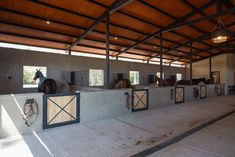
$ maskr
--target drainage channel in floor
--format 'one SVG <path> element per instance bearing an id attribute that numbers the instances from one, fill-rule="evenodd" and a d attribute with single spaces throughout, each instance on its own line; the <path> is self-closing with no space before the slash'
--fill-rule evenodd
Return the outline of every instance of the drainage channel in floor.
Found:
<path id="1" fill-rule="evenodd" d="M 201 130 L 202 129 L 207 127 L 223 119 L 228 116 L 229 116 L 234 113 L 235 113 L 235 110 L 233 110 L 220 116 L 216 118 L 202 124 L 183 133 L 164 142 L 152 147 L 140 152 L 135 154 L 129 157 L 145 157 L 151 154 L 163 149 L 180 141 Z"/>

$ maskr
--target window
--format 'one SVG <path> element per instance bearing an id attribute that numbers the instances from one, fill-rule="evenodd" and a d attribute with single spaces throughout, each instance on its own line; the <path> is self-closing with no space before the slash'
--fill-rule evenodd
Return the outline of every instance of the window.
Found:
<path id="1" fill-rule="evenodd" d="M 139 83 L 139 72 L 137 71 L 130 71 L 129 74 L 129 78 L 131 82 L 132 85 L 138 85 Z"/>
<path id="2" fill-rule="evenodd" d="M 160 72 L 157 72 L 157 77 L 160 78 Z M 162 74 L 162 79 L 164 79 L 164 71 Z"/>
<path id="3" fill-rule="evenodd" d="M 89 86 L 103 86 L 104 84 L 104 71 L 100 69 L 89 69 Z"/>
<path id="4" fill-rule="evenodd" d="M 45 77 L 47 77 L 47 69 L 46 67 L 36 66 L 23 66 L 23 88 L 34 88 L 38 87 L 39 79 L 36 80 L 36 82 L 33 78 L 37 70 L 40 70 Z"/>
<path id="5" fill-rule="evenodd" d="M 182 80 L 182 74 L 181 73 L 177 73 L 176 76 L 176 81 Z"/>

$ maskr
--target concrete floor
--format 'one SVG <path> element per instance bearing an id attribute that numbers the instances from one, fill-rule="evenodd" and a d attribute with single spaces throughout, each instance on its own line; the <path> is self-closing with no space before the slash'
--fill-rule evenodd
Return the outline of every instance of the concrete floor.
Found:
<path id="1" fill-rule="evenodd" d="M 43 157 L 52 157 L 50 156 L 60 157 L 128 157 L 148 149 L 185 132 L 190 129 L 235 109 L 235 96 L 221 96 L 214 98 L 210 98 L 182 104 L 175 105 L 150 111 L 144 111 L 120 117 L 112 118 L 85 124 L 77 124 L 50 129 L 37 133 L 20 137 L 12 137 L 0 141 L 0 156 L 8 156 L 26 157 L 30 156 Z M 185 138 L 179 142 L 151 154 L 148 156 L 155 157 L 217 157 L 235 157 L 235 113 Z"/>

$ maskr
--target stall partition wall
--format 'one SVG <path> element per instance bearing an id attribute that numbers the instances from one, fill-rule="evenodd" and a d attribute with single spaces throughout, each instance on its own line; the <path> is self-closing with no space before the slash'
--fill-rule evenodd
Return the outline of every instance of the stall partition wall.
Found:
<path id="1" fill-rule="evenodd" d="M 16 94 L 4 95 L 0 95 L 0 112 L 1 110 L 0 119 L 0 138 L 4 138 L 12 136 L 21 135 L 19 134 L 25 133 L 36 132 L 42 130 L 42 108 L 43 100 L 42 102 L 43 93 L 29 93 L 27 94 Z M 38 105 L 38 113 L 39 113 L 36 120 L 34 121 L 30 127 L 28 127 L 23 119 L 24 115 L 23 107 L 25 103 L 26 99 L 35 99 Z"/>
<path id="2" fill-rule="evenodd" d="M 33 132 L 41 131 L 43 124 L 43 108 L 42 110 L 43 102 L 43 93 L 26 93 L 24 94 L 4 95 L 0 95 L 0 107 L 1 111 L 0 124 L 0 137 L 3 138 Z M 80 92 L 80 123 L 94 122 L 96 121 L 113 117 L 117 117 L 128 114 L 134 114 L 132 111 L 132 100 L 131 96 L 132 94 L 132 89 L 120 89 L 116 90 L 108 90 L 88 92 Z M 139 107 L 146 109 L 156 109 L 162 107 L 166 107 L 172 105 L 182 105 L 180 104 L 175 104 L 175 98 L 174 94 L 172 96 L 172 88 L 174 92 L 174 87 L 144 87 L 141 92 L 137 94 L 139 98 L 136 101 L 138 106 L 137 109 L 141 109 Z M 33 98 L 37 101 L 39 108 L 39 114 L 37 120 L 29 127 L 24 124 L 23 118 L 22 109 L 26 99 L 30 99 Z M 194 87 L 200 88 L 200 86 L 183 86 L 185 91 L 185 102 L 198 101 L 199 98 L 195 98 L 193 92 Z M 217 96 L 217 90 L 216 85 L 206 85 L 207 91 L 207 98 Z M 129 95 L 131 99 L 127 99 L 127 95 Z M 147 104 L 148 108 L 145 108 Z M 138 103 L 139 101 L 142 103 Z"/>

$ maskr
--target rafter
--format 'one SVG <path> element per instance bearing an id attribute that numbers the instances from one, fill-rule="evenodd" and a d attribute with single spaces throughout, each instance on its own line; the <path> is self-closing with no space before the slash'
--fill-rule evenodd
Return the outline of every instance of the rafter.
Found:
<path id="1" fill-rule="evenodd" d="M 26 28 L 26 29 L 38 31 L 42 32 L 49 33 L 56 35 L 60 35 L 68 37 L 75 38 L 76 36 L 65 33 L 58 32 L 45 30 L 43 29 L 37 28 L 31 27 L 33 26 L 28 26 L 20 24 L 13 24 L 8 22 L 2 21 L 0 19 L 0 24 L 5 24 L 10 26 L 14 26 L 20 28 Z M 103 42 L 104 41 L 95 39 L 88 37 L 86 37 L 85 40 L 95 42 L 99 42 L 97 43 L 103 44 Z M 143 51 L 147 52 L 156 53 L 156 51 L 148 49 L 141 48 L 137 48 L 136 50 Z M 124 48 L 128 47 L 126 45 L 114 43 L 111 43 L 112 46 L 119 46 Z M 164 54 L 169 55 L 174 57 L 178 57 L 178 55 L 170 54 L 171 53 L 166 53 Z M 164 47 L 164 49 L 168 49 L 170 48 Z M 183 51 L 183 53 L 187 53 L 189 52 Z M 117 49 L 116 52 L 118 52 Z M 150 57 L 150 55 L 147 56 Z M 199 56 L 201 57 L 200 54 Z M 159 53 L 158 51 L 157 53 Z"/>
<path id="2" fill-rule="evenodd" d="M 193 54 L 196 55 L 202 52 L 205 52 L 211 48 L 207 48 L 207 49 L 202 50 L 195 53 Z M 226 25 L 226 27 L 230 27 L 235 25 L 235 22 L 233 22 L 231 23 Z M 188 55 L 184 55 L 178 58 L 181 59 L 185 57 L 188 57 Z M 213 46 L 212 48 L 216 48 L 215 47 L 217 48 L 217 46 Z M 208 37 L 210 34 L 211 33 L 207 33 Z M 177 59 L 175 60 L 174 61 L 179 61 Z M 233 33 L 232 36 L 235 36 Z M 194 39 L 197 40 L 197 39 L 198 38 Z M 223 42 L 222 45 L 224 44 Z M 230 39 L 230 41 L 231 41 L 231 40 Z M 233 41 L 233 40 L 232 39 L 232 41 Z M 173 62 L 173 61 L 172 61 L 172 62 Z"/>
<path id="3" fill-rule="evenodd" d="M 225 11 L 219 13 L 213 14 L 203 18 L 201 18 L 187 22 L 183 24 L 177 26 L 177 27 L 181 27 L 186 25 L 190 25 L 194 23 L 208 19 L 211 19 L 220 15 L 220 16 L 233 12 L 235 12 L 235 8 L 230 8 L 232 9 L 229 9 Z M 177 47 L 173 47 L 173 48 L 166 51 L 167 52 L 172 51 L 180 47 L 187 45 L 187 44 L 201 40 L 202 40 L 206 37 L 210 35 L 212 33 L 208 32 L 210 33 L 207 33 L 197 38 L 190 40 L 189 41 L 176 46 Z M 155 57 L 158 55 L 155 55 L 150 58 L 150 59 Z"/>
<path id="4" fill-rule="evenodd" d="M 70 50 L 73 47 L 77 45 L 79 41 L 86 37 L 98 24 L 109 14 L 112 12 L 113 12 L 123 6 L 128 3 L 130 3 L 130 0 L 116 0 L 110 7 L 105 10 L 105 12 L 101 13 L 103 14 L 98 17 L 100 18 L 97 18 L 97 20 L 78 37 L 73 44 L 69 46 L 66 50 Z"/>
<path id="5" fill-rule="evenodd" d="M 186 0 L 182 0 L 182 2 L 193 9 L 196 9 L 196 7 L 190 3 L 190 2 Z M 213 19 L 210 19 L 212 20 L 208 20 L 214 25 L 218 24 L 217 23 L 217 21 Z M 205 17 L 206 16 L 208 15 L 206 14 L 205 14 L 201 9 L 200 14 Z M 203 43 L 209 47 L 211 47 L 211 45 L 204 42 Z M 192 26 L 190 27 L 197 28 L 196 26 Z M 200 44 L 202 42 L 201 40 Z"/>
<path id="6" fill-rule="evenodd" d="M 43 38 L 30 36 L 28 35 L 22 35 L 14 33 L 10 33 L 2 32 L 0 30 L 0 34 L 4 35 L 8 35 L 12 36 L 25 38 L 37 40 L 52 42 L 60 44 L 66 44 L 68 45 L 72 43 L 69 42 L 63 42 L 56 40 L 54 40 L 50 39 L 50 40 Z M 79 43 L 78 46 L 82 46 L 95 49 L 101 50 L 105 51 L 107 49 L 99 47 L 95 46 L 87 46 L 89 45 Z M 126 53 L 129 54 L 139 56 L 149 57 L 149 55 L 142 54 L 131 52 Z M 41 46 L 29 44 L 22 44 L 25 45 L 32 46 L 34 46 L 48 48 L 52 48 L 54 47 Z M 98 53 L 90 52 L 79 50 L 79 52 L 81 52 L 93 54 L 97 54 Z M 163 59 L 168 60 L 173 60 L 172 58 L 164 57 L 163 58 Z M 9 43 L 23 45 L 19 43 L 11 42 L 7 42 Z M 115 52 L 116 52 L 118 51 L 114 49 L 110 49 L 110 51 Z M 63 50 L 65 49 L 57 48 L 55 49 Z M 182 62 L 189 63 L 186 61 L 180 61 Z M 105 55 L 103 54 L 98 54 L 101 55 Z M 127 57 L 121 56 L 125 58 Z M 76 50 L 75 51 L 76 53 Z"/>
<path id="7" fill-rule="evenodd" d="M 96 18 L 82 14 L 81 13 L 70 10 L 57 6 L 52 5 L 42 1 L 33 1 L 33 2 L 44 6 L 47 7 L 58 10 L 62 11 L 66 13 L 72 14 L 74 15 L 83 17 L 93 21 L 97 20 L 96 19 Z M 150 35 L 149 34 L 136 30 L 129 28 L 110 22 L 110 26 L 118 27 L 119 28 L 139 34 L 146 36 Z M 129 14 L 122 12 L 124 11 L 117 10 L 116 12 L 120 13 L 129 17 L 134 18 L 140 21 L 145 22 L 154 26 L 158 28 L 162 27 L 160 26 L 146 21 L 146 20 L 135 17 Z M 103 7 L 108 8 L 108 6 L 104 5 L 101 3 L 96 1 L 90 0 L 89 1 Z M 179 44 L 179 42 L 176 42 L 176 41 L 164 38 L 164 40 L 170 43 L 177 44 Z M 109 35 L 111 35 L 119 38 L 123 38 L 128 40 L 131 38 L 127 39 L 127 37 L 120 36 L 112 34 Z M 148 42 L 145 42 L 145 44 L 151 44 L 151 45 L 159 47 L 159 45 L 155 45 Z M 200 50 L 199 48 L 193 47 L 196 50 Z M 94 29 L 93 32 L 96 32 Z M 178 33 L 177 33 L 178 35 L 180 34 Z M 136 41 L 134 41 L 134 42 L 138 42 Z M 104 32 L 103 34 L 105 35 Z M 133 42 L 133 38 L 132 40 Z"/>
<path id="8" fill-rule="evenodd" d="M 220 53 L 212 54 L 211 57 L 214 57 L 222 54 L 231 53 L 235 53 L 235 50 L 231 50 L 233 51 L 225 51 Z M 196 62 L 207 59 L 210 57 L 208 56 L 203 58 L 202 58 L 192 61 L 195 62 Z"/>
<path id="9" fill-rule="evenodd" d="M 214 46 L 210 48 L 207 48 L 201 51 L 194 53 L 193 55 L 203 52 L 208 52 L 209 50 L 221 48 L 221 47 L 226 45 L 231 42 L 234 42 L 235 40 L 234 38 L 233 40 L 231 40 L 227 42 L 222 43 Z M 183 57 L 179 57 L 178 59 L 173 60 L 170 62 L 168 63 L 171 63 L 177 61 L 181 61 L 179 60 L 188 56 L 181 56 Z M 224 51 L 222 50 L 221 50 L 220 53 Z M 201 57 L 204 58 L 206 57 Z"/>
<path id="10" fill-rule="evenodd" d="M 163 28 L 148 36 L 139 41 L 133 45 L 125 49 L 117 54 L 116 54 L 117 56 L 128 51 L 129 50 L 134 48 L 140 44 L 141 44 L 146 41 L 154 37 L 160 33 L 161 32 L 165 31 L 170 28 L 173 28 L 174 25 L 174 28 L 177 24 L 181 24 L 183 22 L 187 19 L 191 17 L 197 13 L 201 11 L 199 10 L 203 10 L 209 7 L 214 4 L 215 4 L 215 1 L 213 0 L 211 1 L 199 8 L 189 13 L 176 21 L 175 21 L 164 28 Z"/>
<path id="11" fill-rule="evenodd" d="M 150 25 L 154 26 L 154 27 L 162 29 L 163 27 L 154 23 L 147 21 L 144 19 L 140 18 L 136 16 L 134 16 L 123 11 L 119 10 L 116 12 L 119 13 L 128 17 L 132 18 L 141 22 L 143 22 Z M 103 4 L 103 3 L 97 1 L 89 0 L 88 1 L 103 7 L 106 8 L 109 6 Z M 180 33 L 173 31 L 172 32 L 172 33 L 185 38 L 187 39 L 191 39 L 192 38 L 188 36 L 181 33 Z M 180 44 L 180 43 L 170 39 L 164 38 L 163 39 L 163 40 L 174 44 Z M 201 50 L 195 47 L 193 47 L 193 49 L 197 50 Z M 159 39 L 159 38 L 157 35 L 155 38 Z M 162 11 L 163 14 L 163 12 L 165 13 L 167 12 Z M 149 34 L 148 35 L 146 34 L 144 35 L 148 36 Z M 169 16 L 173 16 L 171 15 L 169 14 Z M 140 2 L 142 2 L 141 0 Z M 207 44 L 206 46 L 208 46 Z"/>
<path id="12" fill-rule="evenodd" d="M 165 15 L 175 20 L 178 20 L 178 18 L 161 9 L 156 7 L 152 5 L 147 2 L 143 1 L 145 0 L 140 0 L 140 2 L 149 7 L 160 12 Z M 192 39 L 192 38 L 186 35 L 173 31 L 171 32 L 173 33 L 180 36 L 184 37 L 188 39 Z M 194 29 L 199 32 L 203 34 L 206 33 L 205 31 L 201 30 L 202 29 L 195 27 L 197 26 L 189 26 L 193 29 Z M 206 46 L 210 47 L 210 45 L 202 41 L 199 41 L 200 43 Z M 196 9 L 198 8 L 190 6 L 191 8 L 195 10 Z M 189 5 L 188 3 L 187 5 Z M 202 13 L 201 11 L 200 13 Z M 184 0 L 183 1 L 184 3 Z"/>

